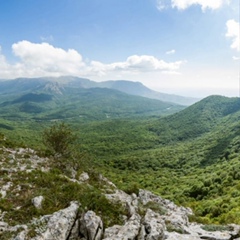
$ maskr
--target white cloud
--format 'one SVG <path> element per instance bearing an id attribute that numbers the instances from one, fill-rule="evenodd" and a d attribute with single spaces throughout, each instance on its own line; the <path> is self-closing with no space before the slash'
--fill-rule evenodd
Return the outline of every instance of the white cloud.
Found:
<path id="1" fill-rule="evenodd" d="M 167 8 L 167 4 L 166 4 L 165 0 L 157 0 L 157 9 L 160 11 L 165 10 L 163 9 Z"/>
<path id="2" fill-rule="evenodd" d="M 233 56 L 233 60 L 236 61 L 240 60 L 240 57 Z"/>
<path id="3" fill-rule="evenodd" d="M 175 54 L 176 50 L 175 52 L 175 49 L 174 49 L 167 51 L 166 54 L 169 55 Z"/>
<path id="4" fill-rule="evenodd" d="M 20 62 L 14 66 L 20 73 L 24 73 L 29 76 L 36 76 L 43 75 L 41 76 L 52 75 L 56 75 L 56 76 L 68 74 L 76 75 L 81 73 L 80 70 L 84 65 L 81 55 L 77 51 L 70 49 L 66 51 L 60 48 L 56 48 L 51 45 L 47 43 L 35 44 L 37 43 L 32 43 L 28 41 L 22 41 L 12 45 L 12 48 L 14 55 L 20 58 Z"/>
<path id="5" fill-rule="evenodd" d="M 98 76 L 109 76 L 110 73 L 117 75 L 126 74 L 134 75 L 149 72 L 166 72 L 173 73 L 178 72 L 181 66 L 186 61 L 167 62 L 163 60 L 155 58 L 154 56 L 142 55 L 141 56 L 137 55 L 129 56 L 124 62 L 116 62 L 105 64 L 99 61 L 84 61 L 81 55 L 76 50 L 72 49 L 65 50 L 60 48 L 56 48 L 48 43 L 33 43 L 24 40 L 12 45 L 12 50 L 14 55 L 19 58 L 18 62 L 12 65 L 8 63 L 5 57 L 1 53 L 1 48 L 0 51 L 0 78 L 32 77 L 55 76 L 67 75 L 91 77 Z"/>
<path id="6" fill-rule="evenodd" d="M 82 61 L 82 57 L 76 50 L 70 49 L 66 51 L 60 48 L 56 48 L 51 45 L 47 43 L 35 44 L 37 43 L 32 43 L 28 41 L 22 41 L 12 45 L 13 52 L 16 56 L 20 57 L 21 61 L 26 65 L 29 65 L 33 67 L 40 67 L 43 69 L 47 68 L 49 70 L 53 69 L 57 69 L 61 71 L 62 69 L 66 69 L 70 71 L 77 66 L 80 67 L 85 64 Z"/>
<path id="7" fill-rule="evenodd" d="M 239 22 L 234 21 L 236 20 L 230 19 L 232 20 L 228 20 L 226 24 L 227 28 L 226 38 L 227 37 L 228 37 L 232 39 L 232 41 L 231 48 L 236 50 L 239 51 L 240 49 L 240 35 L 239 37 L 240 33 L 240 26 Z"/>
<path id="8" fill-rule="evenodd" d="M 191 6 L 192 5 L 200 5 L 203 11 L 204 10 L 208 8 L 213 9 L 217 9 L 219 8 L 226 3 L 230 2 L 227 0 L 172 0 L 172 7 L 177 7 L 179 9 L 183 9 L 183 10 Z"/>
<path id="9" fill-rule="evenodd" d="M 171 0 L 171 3 L 170 0 L 157 0 L 157 7 L 160 11 L 168 7 L 169 7 L 169 3 L 172 8 L 176 8 L 181 10 L 185 10 L 187 8 L 192 6 L 193 5 L 200 5 L 203 11 L 207 9 L 207 8 L 212 9 L 217 9 L 224 5 L 225 4 L 227 4 L 231 1 L 229 0 Z"/>
<path id="10" fill-rule="evenodd" d="M 178 71 L 180 67 L 186 61 L 166 62 L 164 60 L 160 60 L 152 56 L 144 55 L 138 56 L 140 55 L 134 55 L 129 57 L 128 57 L 126 61 L 122 62 L 117 62 L 109 64 L 104 64 L 99 62 L 93 61 L 91 62 L 92 70 L 101 74 L 104 74 L 109 71 L 118 71 L 131 73 L 136 74 L 134 73 L 148 72 L 157 71 L 161 72 L 165 71 L 172 72 Z"/>

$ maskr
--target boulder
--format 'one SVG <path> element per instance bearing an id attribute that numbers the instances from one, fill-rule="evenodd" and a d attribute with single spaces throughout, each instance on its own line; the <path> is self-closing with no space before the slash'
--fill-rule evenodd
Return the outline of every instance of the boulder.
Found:
<path id="1" fill-rule="evenodd" d="M 38 196 L 32 199 L 32 204 L 36 207 L 34 208 L 41 209 L 42 207 L 42 203 L 44 199 L 44 197 L 42 196 Z"/>
<path id="2" fill-rule="evenodd" d="M 83 215 L 80 220 L 80 234 L 83 235 L 85 239 L 90 240 L 101 240 L 103 235 L 103 223 L 100 217 L 96 215 L 93 211 L 89 211 L 84 214 Z"/>
<path id="3" fill-rule="evenodd" d="M 128 212 L 128 216 L 130 217 L 136 213 L 138 208 L 138 200 L 136 195 L 135 194 L 129 195 L 123 191 L 115 188 L 114 193 L 109 194 L 105 194 L 106 198 L 110 201 L 114 203 L 120 203 L 126 208 Z"/>
<path id="4" fill-rule="evenodd" d="M 149 191 L 140 189 L 139 194 L 139 201 L 144 205 L 145 205 L 150 202 L 150 203 L 154 203 L 158 205 L 158 207 L 165 211 L 167 213 L 163 214 L 162 213 L 162 218 L 164 221 L 169 223 L 177 228 L 183 228 L 189 225 L 189 223 L 188 216 L 193 214 L 191 209 L 189 208 L 180 207 L 175 204 L 169 200 L 161 198 L 161 197 L 154 194 Z M 183 233 L 186 230 L 182 229 Z"/>
<path id="5" fill-rule="evenodd" d="M 69 207 L 54 213 L 51 215 L 44 216 L 40 219 L 40 223 L 46 223 L 45 227 L 41 226 L 41 229 L 36 229 L 38 233 L 38 235 L 33 239 L 36 240 L 54 240 L 59 239 L 63 240 L 67 239 L 71 235 L 71 231 L 73 227 L 78 216 L 79 203 L 75 202 L 71 202 L 70 206 Z"/>
<path id="6" fill-rule="evenodd" d="M 104 240 L 133 240 L 137 239 L 140 228 L 141 217 L 137 214 L 133 214 L 129 220 L 122 226 L 117 225 L 106 229 L 104 235 Z"/>
<path id="7" fill-rule="evenodd" d="M 165 239 L 164 236 L 164 232 L 166 229 L 165 224 L 160 214 L 156 213 L 150 209 L 147 209 L 147 211 L 144 217 L 141 225 L 141 229 L 138 238 L 138 240 L 161 240 Z"/>
<path id="8" fill-rule="evenodd" d="M 84 182 L 88 180 L 89 180 L 90 177 L 89 177 L 88 173 L 84 172 L 79 176 L 79 180 L 80 182 Z"/>

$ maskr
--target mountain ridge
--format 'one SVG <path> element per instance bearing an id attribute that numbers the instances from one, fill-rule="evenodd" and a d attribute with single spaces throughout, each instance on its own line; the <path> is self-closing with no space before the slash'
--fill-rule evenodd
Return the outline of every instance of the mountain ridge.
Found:
<path id="1" fill-rule="evenodd" d="M 21 78 L 3 81 L 0 81 L 0 93 L 4 93 L 4 89 L 11 88 L 13 89 L 12 92 L 22 90 L 37 90 L 39 89 L 48 83 L 55 84 L 55 87 L 58 83 L 58 88 L 70 87 L 73 88 L 97 88 L 95 87 L 113 89 L 132 95 L 140 96 L 152 99 L 155 99 L 167 102 L 170 102 L 178 104 L 188 106 L 200 100 L 196 98 L 187 97 L 171 94 L 161 93 L 150 89 L 139 82 L 136 82 L 124 80 L 112 80 L 101 82 L 96 82 L 85 78 L 81 78 L 68 76 L 63 76 L 61 77 L 54 77 L 32 78 Z M 33 84 L 36 82 L 37 86 Z M 62 92 L 58 90 L 59 93 Z"/>
<path id="2" fill-rule="evenodd" d="M 172 103 L 165 102 L 158 100 L 131 95 L 114 89 L 94 87 L 89 88 L 77 87 L 72 86 L 67 83 L 62 84 L 58 82 L 38 79 L 33 81 L 24 79 L 18 79 L 13 82 L 4 82 L 1 89 L 1 81 L 0 84 L 0 115 L 7 117 L 7 116 L 26 117 L 42 119 L 50 119 L 79 118 L 87 120 L 113 118 L 147 116 L 160 114 L 161 115 L 171 114 L 184 108 L 185 107 Z"/>
<path id="3" fill-rule="evenodd" d="M 207 97 L 200 101 L 190 106 L 185 109 L 170 116 L 166 116 L 166 118 L 157 120 L 154 127 L 153 127 L 152 131 L 158 132 L 159 135 L 164 134 L 164 132 L 173 130 L 178 128 L 178 133 L 174 134 L 174 138 L 183 139 L 187 139 L 199 136 L 209 131 L 222 120 L 226 116 L 240 111 L 240 98 L 230 98 L 222 96 L 216 95 L 211 96 Z"/>

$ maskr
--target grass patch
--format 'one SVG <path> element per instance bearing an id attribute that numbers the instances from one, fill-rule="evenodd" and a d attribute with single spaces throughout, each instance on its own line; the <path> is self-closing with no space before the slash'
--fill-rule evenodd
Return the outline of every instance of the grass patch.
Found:
<path id="1" fill-rule="evenodd" d="M 217 225 L 211 224 L 209 225 L 205 225 L 201 227 L 203 230 L 212 232 L 219 231 L 232 231 L 235 229 L 231 226 L 227 225 Z"/>
<path id="2" fill-rule="evenodd" d="M 20 184 L 21 188 L 17 195 L 15 189 L 8 194 L 5 199 L 1 199 L 0 204 L 1 209 L 7 212 L 3 220 L 7 222 L 11 225 L 22 224 L 29 222 L 34 218 L 37 218 L 43 215 L 51 214 L 56 211 L 68 207 L 71 201 L 77 201 L 81 203 L 81 207 L 80 211 L 85 212 L 83 211 L 90 210 L 95 211 L 103 220 L 106 227 L 116 224 L 123 224 L 122 215 L 126 214 L 125 209 L 119 204 L 113 204 L 109 201 L 105 197 L 98 188 L 91 185 L 80 184 L 72 182 L 62 175 L 56 170 L 52 170 L 48 172 L 35 171 L 28 173 L 23 173 L 19 174 L 14 186 Z M 41 194 L 44 198 L 41 209 L 37 209 L 33 206 L 32 201 L 33 197 L 40 196 Z M 95 186 L 98 186 L 97 182 Z"/>

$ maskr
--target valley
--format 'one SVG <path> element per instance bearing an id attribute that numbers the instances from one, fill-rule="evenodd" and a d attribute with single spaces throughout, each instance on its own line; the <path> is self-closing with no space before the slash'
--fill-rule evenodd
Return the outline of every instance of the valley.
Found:
<path id="1" fill-rule="evenodd" d="M 69 77 L 65 82 L 63 78 L 57 81 L 46 79 L 25 80 L 23 79 L 6 82 L 0 82 L 0 132 L 5 135 L 8 141 L 1 141 L 7 146 L 17 146 L 30 147 L 42 153 L 45 149 L 41 139 L 43 130 L 50 127 L 55 123 L 62 122 L 68 124 L 76 135 L 78 140 L 74 148 L 76 152 L 85 154 L 86 160 L 94 170 L 101 173 L 116 184 L 118 188 L 122 189 L 128 193 L 136 192 L 140 189 L 146 189 L 171 200 L 177 204 L 192 208 L 195 214 L 194 220 L 208 224 L 212 223 L 219 224 L 233 223 L 240 224 L 240 128 L 240 99 L 220 96 L 210 96 L 187 107 L 170 101 L 166 102 L 134 95 L 114 89 L 98 87 L 88 80 L 78 81 Z"/>

